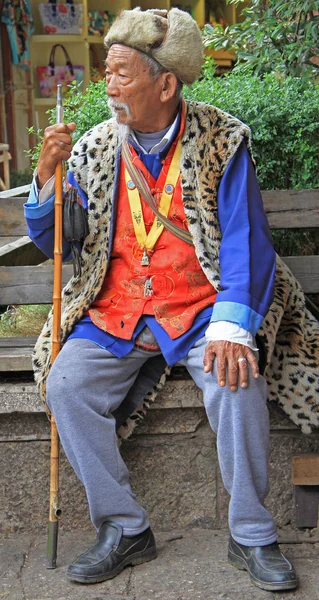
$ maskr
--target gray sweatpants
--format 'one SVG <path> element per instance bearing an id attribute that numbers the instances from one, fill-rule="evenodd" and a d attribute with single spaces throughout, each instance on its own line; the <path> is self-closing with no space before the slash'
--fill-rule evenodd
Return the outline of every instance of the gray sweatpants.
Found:
<path id="1" fill-rule="evenodd" d="M 136 347 L 124 358 L 119 359 L 106 350 L 86 339 L 71 339 L 64 345 L 51 370 L 47 385 L 47 403 L 55 418 L 63 447 L 70 462 L 86 490 L 92 522 L 98 530 L 103 521 L 111 519 L 121 524 L 126 535 L 137 535 L 149 526 L 147 513 L 138 503 L 129 483 L 129 473 L 118 448 L 114 417 L 111 413 L 120 405 L 133 384 L 141 367 L 154 352 L 150 353 Z M 187 369 L 197 385 L 202 390 L 205 407 L 210 424 L 217 436 L 218 455 L 224 485 L 231 497 L 229 509 L 229 526 L 235 540 L 247 546 L 272 544 L 277 538 L 275 524 L 270 514 L 264 506 L 264 500 L 268 492 L 268 467 L 269 421 L 266 403 L 267 393 L 266 382 L 261 375 L 256 381 L 251 375 L 248 388 L 233 392 L 219 386 L 214 372 L 205 374 L 203 370 L 203 359 L 206 342 L 202 337 L 181 362 Z"/>

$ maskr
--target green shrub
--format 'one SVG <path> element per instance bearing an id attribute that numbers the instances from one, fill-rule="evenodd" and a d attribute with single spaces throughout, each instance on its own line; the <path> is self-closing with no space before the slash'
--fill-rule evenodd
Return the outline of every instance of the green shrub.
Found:
<path id="1" fill-rule="evenodd" d="M 262 78 L 258 78 L 249 73 L 232 73 L 220 78 L 214 77 L 214 67 L 209 60 L 204 70 L 204 76 L 190 88 L 184 88 L 183 94 L 185 98 L 209 103 L 217 106 L 248 124 L 252 129 L 254 157 L 257 163 L 257 171 L 259 183 L 262 189 L 298 189 L 318 187 L 319 84 L 304 78 L 288 77 L 282 78 L 272 73 L 266 75 Z M 72 93 L 64 103 L 65 122 L 75 121 L 78 127 L 73 135 L 74 142 L 86 131 L 98 123 L 110 117 L 104 82 L 90 83 L 86 95 L 77 92 L 76 87 L 72 89 Z M 39 146 L 31 152 L 34 166 L 38 160 Z M 55 110 L 50 110 L 50 122 L 55 123 Z"/>
<path id="2" fill-rule="evenodd" d="M 111 117 L 111 113 L 107 105 L 108 98 L 106 92 L 106 84 L 103 79 L 97 83 L 90 82 L 85 94 L 78 93 L 77 86 L 72 87 L 69 96 L 64 102 L 64 122 L 76 122 L 77 128 L 73 135 L 73 142 L 77 141 L 81 135 L 97 124 Z M 55 121 L 55 110 L 51 111 L 50 120 L 53 124 Z"/>
<path id="3" fill-rule="evenodd" d="M 251 73 L 238 73 L 232 72 L 221 78 L 212 77 L 209 63 L 204 72 L 204 77 L 190 88 L 184 90 L 184 96 L 188 99 L 206 102 L 215 105 L 243 121 L 251 127 L 253 142 L 253 151 L 257 164 L 257 173 L 261 189 L 298 189 L 318 187 L 318 146 L 319 124 L 319 84 L 304 78 L 290 77 L 282 78 L 273 73 L 265 74 L 263 78 L 257 78 Z"/>
<path id="4" fill-rule="evenodd" d="M 68 96 L 63 100 L 64 112 L 64 123 L 76 122 L 77 127 L 72 136 L 74 144 L 88 129 L 99 123 L 111 117 L 111 113 L 107 105 L 106 85 L 104 79 L 96 83 L 90 82 L 84 94 L 80 92 L 79 88 L 76 84 L 69 86 L 70 90 Z M 35 169 L 38 160 L 43 138 L 43 133 L 41 130 L 35 131 L 32 126 L 28 132 L 37 136 L 38 140 L 37 145 L 27 153 L 30 159 L 32 169 Z M 50 124 L 56 123 L 56 113 L 55 108 L 47 111 Z"/>
<path id="5" fill-rule="evenodd" d="M 226 0 L 226 4 L 235 4 L 239 7 L 244 6 L 242 13 L 244 19 L 239 23 L 229 26 L 224 30 L 221 26 L 213 27 L 207 24 L 204 29 L 204 46 L 218 50 L 230 50 L 235 53 L 237 60 L 235 70 L 242 71 L 253 69 L 255 74 L 259 74 L 276 71 L 283 74 L 300 76 L 305 73 L 318 74 L 318 66 L 311 61 L 318 53 L 319 25 L 318 0 L 251 0 L 247 6 L 242 5 L 244 0 Z"/>
<path id="6" fill-rule="evenodd" d="M 32 174 L 30 170 L 26 169 L 22 171 L 14 170 L 10 170 L 10 188 L 13 188 L 21 186 L 26 185 L 32 182 Z"/>

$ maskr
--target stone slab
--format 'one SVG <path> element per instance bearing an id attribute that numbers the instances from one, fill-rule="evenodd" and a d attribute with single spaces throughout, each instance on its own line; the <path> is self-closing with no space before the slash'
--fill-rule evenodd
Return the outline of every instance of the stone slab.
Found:
<path id="1" fill-rule="evenodd" d="M 23 383 L 13 382 L 4 382 L 0 383 L 0 414 L 12 413 L 16 412 L 25 413 L 44 412 L 44 408 L 37 392 L 35 384 L 32 382 L 28 381 Z"/>
<path id="2" fill-rule="evenodd" d="M 130 471 L 132 486 L 142 505 L 146 507 L 155 528 L 165 530 L 177 527 L 186 527 L 204 520 L 211 527 L 216 526 L 216 492 L 215 477 L 217 458 L 213 435 L 207 423 L 195 433 L 179 435 L 137 436 L 134 440 L 123 443 L 121 451 Z M 48 509 L 49 487 L 49 442 L 41 440 L 30 442 L 13 442 L 2 444 L 0 461 L 3 483 L 0 487 L 0 527 L 3 532 L 28 531 L 40 531 L 46 527 Z M 91 528 L 84 488 L 77 478 L 61 450 L 60 487 L 60 506 L 62 510 L 61 525 L 68 530 L 79 527 L 86 529 Z"/>
<path id="3" fill-rule="evenodd" d="M 34 383 L 30 381 L 22 382 L 10 382 L 6 381 L 0 383 L 0 415 L 15 413 L 44 413 L 45 411 L 42 403 L 40 400 Z M 150 405 L 150 409 L 158 410 L 173 409 L 191 409 L 203 408 L 202 393 L 191 379 L 169 379 L 163 389 L 159 394 L 155 402 Z M 271 429 L 289 429 L 298 430 L 297 426 L 281 411 L 273 401 L 268 404 L 270 416 Z"/>
<path id="4" fill-rule="evenodd" d="M 158 556 L 156 560 L 134 567 L 129 567 L 116 578 L 110 581 L 92 585 L 83 585 L 69 582 L 66 576 L 67 566 L 79 553 L 88 548 L 94 539 L 94 535 L 79 531 L 60 533 L 57 566 L 56 570 L 47 570 L 44 566 L 46 550 L 46 536 L 12 536 L 8 539 L 0 539 L 1 565 L 0 597 L 6 600 L 223 600 L 285 600 L 289 598 L 296 600 L 318 600 L 319 560 L 319 544 L 295 544 L 283 545 L 282 549 L 294 563 L 298 574 L 299 586 L 295 592 L 277 593 L 267 592 L 258 588 L 251 583 L 247 572 L 239 571 L 227 563 L 227 552 L 228 532 L 194 529 L 190 531 L 176 530 L 166 533 L 156 533 Z"/>
<path id="5" fill-rule="evenodd" d="M 23 590 L 25 595 L 24 600 L 69 600 L 73 599 L 80 600 L 135 600 L 129 592 L 131 569 L 126 569 L 116 579 L 93 586 L 85 586 L 67 581 L 67 566 L 77 556 L 88 549 L 95 540 L 95 532 L 91 531 L 90 534 L 81 532 L 74 534 L 60 534 L 59 539 L 59 544 L 57 564 L 57 569 L 49 570 L 45 568 L 46 554 L 46 536 L 41 536 L 35 540 L 25 563 L 22 575 Z"/>
<path id="6" fill-rule="evenodd" d="M 17 537 L 16 539 L 8 540 L 0 540 L 0 598 L 11 600 L 25 600 L 21 577 L 21 573 L 25 563 L 31 544 L 31 538 L 25 538 Z"/>

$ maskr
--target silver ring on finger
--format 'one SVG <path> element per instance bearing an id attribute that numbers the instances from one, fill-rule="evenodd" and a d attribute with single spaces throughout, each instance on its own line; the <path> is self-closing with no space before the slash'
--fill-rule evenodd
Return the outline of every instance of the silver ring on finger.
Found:
<path id="1" fill-rule="evenodd" d="M 247 362 L 247 359 L 244 357 L 240 357 L 242 358 L 239 358 L 237 362 L 239 363 L 245 361 L 243 362 Z"/>

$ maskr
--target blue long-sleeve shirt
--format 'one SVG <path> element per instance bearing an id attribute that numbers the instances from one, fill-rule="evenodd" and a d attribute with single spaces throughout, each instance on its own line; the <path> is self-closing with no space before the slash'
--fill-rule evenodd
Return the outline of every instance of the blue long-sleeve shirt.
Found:
<path id="1" fill-rule="evenodd" d="M 95 326 L 87 315 L 75 325 L 70 337 L 79 337 L 89 339 L 110 351 L 119 358 L 130 352 L 137 336 L 146 324 L 155 337 L 168 364 L 172 365 L 186 355 L 197 340 L 204 335 L 210 321 L 231 321 L 255 335 L 272 301 L 275 269 L 275 256 L 268 224 L 264 211 L 253 164 L 243 141 L 223 175 L 218 192 L 218 213 L 222 234 L 220 253 L 221 279 L 223 290 L 218 293 L 214 307 L 203 310 L 195 319 L 189 331 L 172 341 L 153 315 L 144 315 L 139 321 L 131 340 L 124 340 L 113 336 Z M 43 204 L 38 204 L 36 189 L 33 188 L 25 208 L 25 214 L 31 239 L 49 256 L 53 257 L 54 203 L 54 195 Z M 167 153 L 170 143 L 166 145 L 158 154 L 147 154 L 136 147 L 140 157 L 156 179 L 161 169 L 161 162 Z M 77 188 L 82 200 L 83 206 L 87 209 L 87 196 L 77 183 L 72 173 L 68 172 L 68 182 Z M 70 257 L 70 245 L 63 241 L 63 259 L 67 261 Z M 113 214 L 113 220 L 117 217 Z"/>

